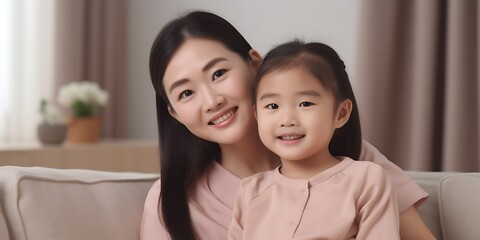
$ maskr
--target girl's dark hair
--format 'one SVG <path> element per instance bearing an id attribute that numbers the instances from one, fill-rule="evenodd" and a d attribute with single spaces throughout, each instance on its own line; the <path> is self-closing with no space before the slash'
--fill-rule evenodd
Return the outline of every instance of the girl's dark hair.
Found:
<path id="1" fill-rule="evenodd" d="M 346 99 L 352 100 L 352 111 L 349 119 L 343 127 L 336 129 L 329 145 L 329 151 L 334 156 L 347 156 L 353 159 L 358 160 L 360 154 L 362 137 L 359 115 L 356 100 L 343 62 L 335 51 L 327 45 L 320 43 L 306 43 L 296 40 L 278 46 L 271 50 L 265 57 L 261 67 L 257 75 L 256 87 L 263 76 L 274 71 L 288 69 L 292 67 L 301 66 L 305 68 L 329 90 L 333 93 L 337 104 Z M 254 93 L 256 99 L 256 90 Z"/>
<path id="2" fill-rule="evenodd" d="M 164 89 L 163 80 L 166 68 L 177 49 L 189 38 L 200 38 L 213 40 L 221 43 L 230 50 L 237 53 L 247 61 L 251 60 L 249 52 L 252 48 L 242 35 L 227 21 L 219 16 L 206 12 L 194 11 L 170 21 L 158 34 L 151 48 L 149 65 L 152 83 L 156 93 L 156 104 L 160 151 L 161 175 L 161 190 L 159 202 L 166 228 L 172 239 L 188 240 L 196 238 L 191 221 L 187 198 L 187 190 L 214 159 L 220 155 L 220 148 L 218 144 L 201 139 L 196 136 L 169 114 L 168 107 L 171 106 Z"/>

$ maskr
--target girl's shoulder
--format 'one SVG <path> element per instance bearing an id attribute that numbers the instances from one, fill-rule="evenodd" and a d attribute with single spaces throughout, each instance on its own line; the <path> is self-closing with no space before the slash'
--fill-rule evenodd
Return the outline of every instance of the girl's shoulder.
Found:
<path id="1" fill-rule="evenodd" d="M 254 174 L 254 175 L 244 178 L 241 183 L 239 192 L 240 192 L 249 199 L 252 199 L 259 195 L 271 186 L 274 182 L 273 178 L 274 172 L 278 169 L 273 169 L 275 170 L 266 171 Z"/>

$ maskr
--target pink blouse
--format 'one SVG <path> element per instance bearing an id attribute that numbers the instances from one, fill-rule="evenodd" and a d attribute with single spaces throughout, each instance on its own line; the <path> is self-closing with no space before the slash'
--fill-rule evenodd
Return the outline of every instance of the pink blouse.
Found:
<path id="1" fill-rule="evenodd" d="M 221 239 L 227 239 L 228 228 L 232 218 L 232 210 L 234 205 L 235 197 L 240 186 L 241 179 L 232 174 L 215 161 L 190 190 L 188 199 L 191 217 L 196 234 L 198 239 L 202 240 Z M 401 213 L 414 204 L 418 206 L 427 198 L 428 194 L 422 189 L 402 170 L 383 156 L 378 150 L 367 142 L 363 141 L 360 160 L 373 162 L 381 165 L 392 183 L 393 189 L 397 196 L 398 208 Z M 142 240 L 147 240 L 170 239 L 166 233 L 161 214 L 158 210 L 158 203 L 160 191 L 160 179 L 151 188 L 146 198 L 140 235 Z"/>
<path id="2" fill-rule="evenodd" d="M 309 179 L 293 179 L 285 177 L 279 172 L 279 168 L 271 171 L 259 173 L 245 179 L 242 183 L 238 193 L 228 236 L 230 240 L 243 239 L 383 239 L 399 239 L 399 215 L 395 196 L 392 191 L 391 184 L 380 166 L 371 162 L 355 161 L 349 158 L 344 158 L 341 162 Z"/>

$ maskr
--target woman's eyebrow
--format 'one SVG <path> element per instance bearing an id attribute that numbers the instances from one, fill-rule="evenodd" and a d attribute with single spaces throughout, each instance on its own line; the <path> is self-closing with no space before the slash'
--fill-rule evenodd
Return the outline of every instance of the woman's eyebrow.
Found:
<path id="1" fill-rule="evenodd" d="M 202 68 L 202 72 L 206 72 L 216 64 L 219 62 L 223 61 L 227 61 L 227 59 L 222 57 L 217 57 L 219 58 L 215 58 L 210 61 Z M 169 89 L 170 94 L 173 90 L 175 88 L 179 86 L 188 82 L 190 80 L 186 79 L 180 79 L 172 84 Z"/>
<path id="2" fill-rule="evenodd" d="M 219 62 L 223 61 L 227 61 L 227 59 L 222 57 L 217 57 L 219 58 L 215 58 L 210 61 L 202 68 L 202 72 L 206 72 L 208 70 L 212 67 Z"/>
<path id="3" fill-rule="evenodd" d="M 177 81 L 172 84 L 169 89 L 169 93 L 170 93 L 174 90 L 173 89 L 179 86 L 188 82 L 190 80 L 186 79 L 181 79 Z"/>

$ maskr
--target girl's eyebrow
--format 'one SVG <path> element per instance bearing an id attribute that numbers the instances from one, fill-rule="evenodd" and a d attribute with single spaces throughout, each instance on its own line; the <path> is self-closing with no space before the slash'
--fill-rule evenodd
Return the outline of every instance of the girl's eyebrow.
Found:
<path id="1" fill-rule="evenodd" d="M 322 95 L 318 92 L 314 90 L 307 90 L 305 91 L 301 91 L 296 94 L 301 95 L 316 96 L 320 96 Z"/>
<path id="2" fill-rule="evenodd" d="M 322 95 L 318 92 L 314 90 L 307 90 L 305 91 L 300 91 L 295 94 L 298 95 L 302 95 L 313 96 L 317 97 Z M 262 100 L 266 98 L 272 98 L 277 97 L 281 94 L 271 93 L 266 93 L 262 95 L 261 95 L 259 99 L 260 100 Z"/>
<path id="3" fill-rule="evenodd" d="M 264 94 L 258 99 L 261 100 L 268 98 L 273 98 L 279 96 L 279 94 L 273 93 L 267 93 L 265 94 Z"/>

